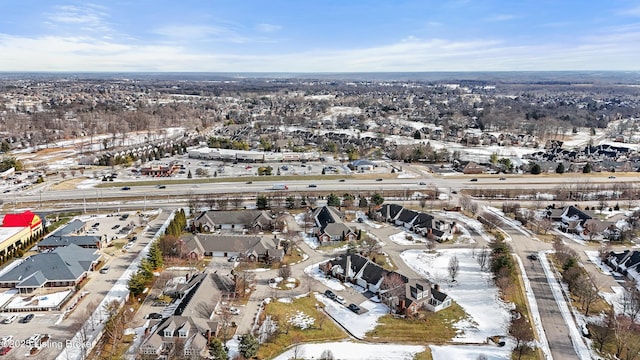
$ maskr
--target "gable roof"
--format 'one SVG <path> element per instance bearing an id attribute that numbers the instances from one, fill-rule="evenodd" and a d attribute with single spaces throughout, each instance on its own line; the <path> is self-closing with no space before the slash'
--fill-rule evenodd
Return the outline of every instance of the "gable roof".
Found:
<path id="1" fill-rule="evenodd" d="M 86 222 L 77 219 L 74 220 L 68 223 L 63 227 L 59 229 L 55 232 L 55 235 L 60 236 L 68 235 L 69 234 L 74 233 L 82 229 L 86 226 Z"/>
<path id="2" fill-rule="evenodd" d="M 45 247 L 57 247 L 66 246 L 72 244 L 77 245 L 81 247 L 90 246 L 94 246 L 102 240 L 100 236 L 87 235 L 77 236 L 60 236 L 52 235 L 47 237 L 38 243 L 38 246 Z"/>
<path id="3" fill-rule="evenodd" d="M 381 208 L 378 211 L 381 215 L 384 218 L 388 220 L 394 220 L 397 216 L 402 210 L 403 206 L 396 204 L 383 204 Z"/>
<path id="4" fill-rule="evenodd" d="M 194 223 L 199 224 L 206 224 L 212 226 L 226 224 L 242 224 L 246 226 L 251 226 L 256 220 L 262 224 L 272 219 L 269 211 L 255 210 L 236 210 L 232 211 L 220 210 L 211 210 L 209 211 L 204 211 L 197 216 Z"/>

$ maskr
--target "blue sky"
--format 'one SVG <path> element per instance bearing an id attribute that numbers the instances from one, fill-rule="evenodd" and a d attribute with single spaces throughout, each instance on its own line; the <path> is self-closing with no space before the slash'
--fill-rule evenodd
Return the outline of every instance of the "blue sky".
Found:
<path id="1" fill-rule="evenodd" d="M 76 1 L 34 0 L 6 1 L 0 3 L 0 71 L 151 71 L 277 72 L 474 71 L 585 70 L 640 70 L 640 0 L 391 0 L 387 1 L 361 0 L 199 0 L 117 0 L 86 2 Z"/>

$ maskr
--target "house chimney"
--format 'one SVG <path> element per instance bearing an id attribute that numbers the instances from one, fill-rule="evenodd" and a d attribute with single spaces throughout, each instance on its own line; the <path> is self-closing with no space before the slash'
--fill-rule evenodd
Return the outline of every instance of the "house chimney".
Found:
<path id="1" fill-rule="evenodd" d="M 205 335 L 205 336 L 207 340 L 207 342 L 209 342 L 211 337 L 211 333 L 210 329 L 207 329 Z"/>
<path id="2" fill-rule="evenodd" d="M 433 287 L 433 288 L 435 291 L 439 291 L 439 286 L 438 284 L 434 284 Z"/>

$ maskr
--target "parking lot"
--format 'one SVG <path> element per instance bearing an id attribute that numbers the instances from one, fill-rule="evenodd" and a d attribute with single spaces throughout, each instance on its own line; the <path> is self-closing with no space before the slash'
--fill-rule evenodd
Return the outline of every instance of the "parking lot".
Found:
<path id="1" fill-rule="evenodd" d="M 87 294 L 78 303 L 75 309 L 66 319 L 60 320 L 63 311 L 4 312 L 0 314 L 0 320 L 12 315 L 17 315 L 16 320 L 9 324 L 5 324 L 0 321 L 0 338 L 12 336 L 10 344 L 13 348 L 6 356 L 25 357 L 29 352 L 31 348 L 25 341 L 36 334 L 48 334 L 49 338 L 35 358 L 44 359 L 54 358 L 64 347 L 67 341 L 79 330 L 81 325 L 88 316 L 89 310 L 95 309 L 116 281 L 133 260 L 139 251 L 148 243 L 168 214 L 162 214 L 159 218 L 149 223 L 150 231 L 140 232 L 140 225 L 146 221 L 134 212 L 123 218 L 123 213 L 114 213 L 95 216 L 87 216 L 82 218 L 87 224 L 85 232 L 80 235 L 90 232 L 94 235 L 105 235 L 110 241 L 115 238 L 117 242 L 125 241 L 134 236 L 138 237 L 129 250 L 123 251 L 117 247 L 106 247 L 101 250 L 105 264 L 111 268 L 106 274 L 95 271 L 90 273 L 82 288 Z M 135 232 L 128 232 L 120 233 L 120 229 L 132 223 L 136 223 Z M 34 314 L 33 319 L 27 323 L 20 322 L 29 312 Z M 65 308 L 74 302 L 75 298 L 79 296 L 79 292 L 65 304 Z"/>

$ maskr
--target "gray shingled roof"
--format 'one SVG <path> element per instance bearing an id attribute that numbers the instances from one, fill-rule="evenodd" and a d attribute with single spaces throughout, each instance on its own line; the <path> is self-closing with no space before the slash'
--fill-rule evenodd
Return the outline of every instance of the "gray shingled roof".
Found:
<path id="1" fill-rule="evenodd" d="M 59 247 L 74 244 L 82 247 L 87 246 L 97 246 L 97 243 L 100 242 L 100 236 L 85 235 L 81 236 L 63 236 L 51 235 L 42 240 L 38 245 L 42 247 Z"/>
<path id="2" fill-rule="evenodd" d="M 58 248 L 51 252 L 47 253 L 42 253 L 30 256 L 17 266 L 0 277 L 0 282 L 12 282 L 19 283 L 39 272 L 46 278 L 46 281 L 75 281 L 90 269 L 91 264 L 99 259 L 100 255 L 95 253 L 95 249 L 86 249 L 73 244 L 67 246 Z"/>
<path id="3" fill-rule="evenodd" d="M 74 233 L 83 228 L 86 226 L 86 222 L 82 221 L 78 219 L 75 219 L 56 231 L 54 235 L 61 236 L 67 235 L 73 233 Z"/>

